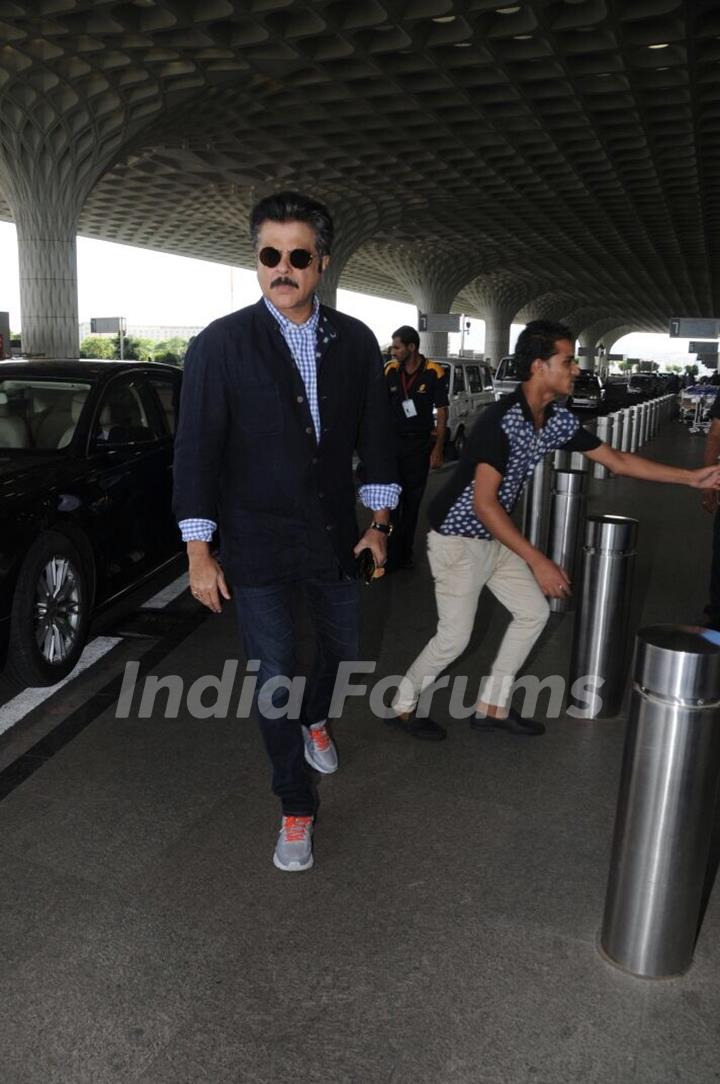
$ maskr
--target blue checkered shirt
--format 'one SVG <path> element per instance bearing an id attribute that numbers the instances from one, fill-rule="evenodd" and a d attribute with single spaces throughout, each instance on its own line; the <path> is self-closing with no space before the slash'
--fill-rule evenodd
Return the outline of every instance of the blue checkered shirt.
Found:
<path id="1" fill-rule="evenodd" d="M 287 318 L 265 297 L 264 302 L 278 324 L 304 383 L 317 441 L 320 441 L 321 423 L 317 389 L 317 362 L 321 355 L 321 346 L 327 345 L 329 339 L 335 337 L 335 332 L 327 318 L 321 315 L 319 300 L 315 297 L 311 316 L 304 324 L 297 324 Z M 401 487 L 396 484 L 384 485 L 365 485 L 360 488 L 359 496 L 363 504 L 371 510 L 397 507 Z M 217 524 L 209 519 L 183 519 L 179 524 L 183 541 L 210 541 Z"/>

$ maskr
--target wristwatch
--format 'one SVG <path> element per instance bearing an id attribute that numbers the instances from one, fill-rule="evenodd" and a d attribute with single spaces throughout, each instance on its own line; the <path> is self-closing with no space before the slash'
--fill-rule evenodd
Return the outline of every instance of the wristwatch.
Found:
<path id="1" fill-rule="evenodd" d="M 389 536 L 393 533 L 394 528 L 392 524 L 373 521 L 370 525 L 371 528 L 377 530 L 386 535 Z"/>

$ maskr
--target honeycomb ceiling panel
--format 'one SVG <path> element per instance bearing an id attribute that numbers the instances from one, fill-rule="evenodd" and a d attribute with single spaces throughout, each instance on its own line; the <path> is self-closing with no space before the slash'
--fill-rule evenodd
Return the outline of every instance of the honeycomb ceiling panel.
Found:
<path id="1" fill-rule="evenodd" d="M 0 0 L 0 217 L 17 218 L 29 202 L 59 203 L 84 235 L 242 265 L 253 263 L 245 226 L 248 209 L 259 196 L 283 187 L 300 187 L 327 200 L 337 215 L 342 286 L 411 301 L 408 285 L 423 267 L 434 282 L 465 280 L 455 304 L 480 306 L 499 296 L 531 313 L 534 295 L 545 312 L 555 299 L 557 315 L 665 330 L 669 315 L 720 315 L 720 9 L 716 1 L 610 0 L 296 0 L 95 0 Z"/>

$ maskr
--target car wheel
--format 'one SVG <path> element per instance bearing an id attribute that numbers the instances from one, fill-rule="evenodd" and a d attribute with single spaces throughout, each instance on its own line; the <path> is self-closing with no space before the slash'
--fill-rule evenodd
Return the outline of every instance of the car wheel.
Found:
<path id="1" fill-rule="evenodd" d="M 452 443 L 453 451 L 453 456 L 455 459 L 459 459 L 465 444 L 465 431 L 463 426 L 458 428 Z"/>
<path id="2" fill-rule="evenodd" d="M 66 677 L 75 666 L 85 644 L 90 620 L 90 595 L 87 575 L 77 549 L 63 534 L 48 531 L 39 537 L 31 547 L 21 568 L 13 600 L 7 667 L 8 674 L 25 685 L 36 686 L 52 685 Z"/>

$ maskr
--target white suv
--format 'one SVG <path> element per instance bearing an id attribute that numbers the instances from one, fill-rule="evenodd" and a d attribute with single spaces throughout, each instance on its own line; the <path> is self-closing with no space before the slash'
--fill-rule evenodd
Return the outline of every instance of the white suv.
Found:
<path id="1" fill-rule="evenodd" d="M 449 384 L 448 392 L 449 398 L 447 452 L 449 456 L 459 456 L 469 430 L 483 408 L 493 401 L 493 379 L 490 365 L 478 359 L 432 358 L 448 372 Z"/>

